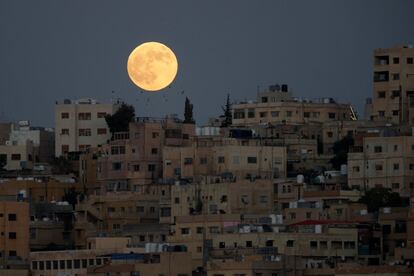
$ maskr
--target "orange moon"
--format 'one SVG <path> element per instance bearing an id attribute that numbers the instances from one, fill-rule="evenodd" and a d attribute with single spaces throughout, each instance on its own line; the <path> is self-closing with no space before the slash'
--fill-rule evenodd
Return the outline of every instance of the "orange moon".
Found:
<path id="1" fill-rule="evenodd" d="M 129 56 L 127 66 L 128 75 L 134 84 L 143 89 L 149 91 L 158 91 L 166 87 L 172 83 L 176 76 L 178 69 L 178 61 L 173 51 L 164 44 L 157 42 L 147 42 L 140 45 L 133 50 Z"/>

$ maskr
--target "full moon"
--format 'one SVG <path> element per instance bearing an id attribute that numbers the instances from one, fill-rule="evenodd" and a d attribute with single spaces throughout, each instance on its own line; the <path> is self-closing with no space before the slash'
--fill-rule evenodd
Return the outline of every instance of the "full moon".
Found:
<path id="1" fill-rule="evenodd" d="M 134 84 L 143 89 L 149 91 L 158 91 L 170 85 L 175 78 L 178 68 L 178 62 L 176 57 L 172 50 L 163 44 L 156 42 L 147 42 L 140 45 L 133 50 L 129 56 L 127 66 L 128 75 Z"/>

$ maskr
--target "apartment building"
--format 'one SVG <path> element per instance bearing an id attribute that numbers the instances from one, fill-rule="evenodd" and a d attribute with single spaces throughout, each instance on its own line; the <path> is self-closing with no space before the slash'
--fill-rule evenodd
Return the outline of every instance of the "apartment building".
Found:
<path id="1" fill-rule="evenodd" d="M 356 116 L 350 104 L 337 103 L 331 98 L 326 98 L 311 100 L 293 97 L 292 93 L 288 89 L 287 85 L 271 85 L 268 89 L 258 92 L 256 101 L 239 102 L 232 104 L 233 126 L 249 126 L 270 123 L 276 123 L 297 124 L 313 122 L 319 122 L 347 120 L 355 120 Z"/>
<path id="2" fill-rule="evenodd" d="M 16 268 L 24 266 L 27 263 L 29 255 L 29 203 L 17 201 L 11 197 L 3 197 L 0 201 L 0 230 L 2 234 L 0 238 L 0 250 L 1 254 L 0 261 L 2 267 Z"/>
<path id="3" fill-rule="evenodd" d="M 178 185 L 173 185 L 171 189 L 171 196 L 172 200 L 171 209 L 171 213 L 172 221 L 176 217 L 189 215 L 202 214 L 206 215 L 211 214 L 263 214 L 267 215 L 273 211 L 273 182 L 269 179 L 252 179 L 229 180 L 213 177 L 207 177 L 199 183 L 185 183 Z"/>
<path id="4" fill-rule="evenodd" d="M 238 178 L 252 177 L 254 178 L 258 177 L 270 179 L 282 177 L 286 176 L 286 148 L 279 146 L 269 146 L 264 144 L 258 139 L 241 139 L 221 137 L 197 137 L 191 146 L 183 147 L 165 147 L 163 151 L 163 176 L 164 180 L 171 180 L 183 178 L 192 178 L 196 176 L 218 176 L 224 174 L 228 174 Z"/>
<path id="5" fill-rule="evenodd" d="M 11 124 L 9 134 L 4 144 L 0 144 L 0 166 L 7 170 L 13 170 L 32 169 L 35 163 L 47 163 L 51 161 L 54 155 L 54 133 L 53 129 L 38 127 L 34 127 L 30 126 L 30 121 L 20 121 L 17 125 Z"/>
<path id="6" fill-rule="evenodd" d="M 348 155 L 348 183 L 349 187 L 358 188 L 362 190 L 366 190 L 376 187 L 381 187 L 388 188 L 404 197 L 410 197 L 414 190 L 414 136 L 395 136 L 393 137 L 363 137 L 362 147 L 355 147 Z"/>
<path id="7" fill-rule="evenodd" d="M 170 117 L 165 119 L 151 118 L 137 118 L 136 122 L 130 123 L 129 132 L 123 133 L 116 133 L 110 142 L 102 147 L 101 153 L 98 157 L 98 172 L 97 179 L 101 184 L 102 191 L 113 191 L 130 190 L 137 191 L 144 185 L 155 183 L 162 177 L 162 171 L 163 149 L 166 145 L 175 147 L 191 145 L 191 139 L 195 134 L 195 125 L 183 123 L 175 117 Z"/>
<path id="8" fill-rule="evenodd" d="M 384 121 L 396 124 L 405 124 L 414 125 L 414 48 L 410 45 L 406 46 L 400 46 L 384 49 L 375 49 L 373 56 L 373 96 L 367 105 L 367 112 L 371 111 L 369 118 L 375 121 Z"/>
<path id="9" fill-rule="evenodd" d="M 55 154 L 57 157 L 65 154 L 69 152 L 74 152 L 83 151 L 90 147 L 96 147 L 99 145 L 105 144 L 111 136 L 104 116 L 113 114 L 120 106 L 120 102 L 112 103 L 100 103 L 93 99 L 81 99 L 79 100 L 65 100 L 61 103 L 56 103 L 55 108 Z"/>

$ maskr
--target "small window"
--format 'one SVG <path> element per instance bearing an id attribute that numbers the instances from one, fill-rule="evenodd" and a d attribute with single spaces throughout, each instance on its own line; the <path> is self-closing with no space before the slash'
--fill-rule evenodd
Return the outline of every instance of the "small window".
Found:
<path id="1" fill-rule="evenodd" d="M 12 154 L 11 156 L 11 160 L 16 161 L 22 160 L 21 159 L 21 154 Z"/>
<path id="2" fill-rule="evenodd" d="M 256 164 L 257 162 L 257 157 L 248 157 L 247 160 L 248 163 L 251 164 Z"/>
<path id="3" fill-rule="evenodd" d="M 279 111 L 272 111 L 271 113 L 271 117 L 279 117 Z"/>
<path id="4" fill-rule="evenodd" d="M 193 163 L 193 159 L 191 158 L 184 158 L 184 165 L 191 165 Z"/>
<path id="5" fill-rule="evenodd" d="M 63 270 L 65 269 L 65 261 L 64 260 L 60 260 L 59 263 L 60 269 Z"/>
<path id="6" fill-rule="evenodd" d="M 106 112 L 98 112 L 97 114 L 97 118 L 105 118 L 106 114 L 107 116 Z"/>
<path id="7" fill-rule="evenodd" d="M 61 113 L 61 119 L 69 119 L 69 113 L 68 112 L 65 112 Z"/>
<path id="8" fill-rule="evenodd" d="M 53 269 L 56 270 L 58 269 L 58 261 L 57 260 L 53 260 L 52 266 L 53 264 Z"/>
<path id="9" fill-rule="evenodd" d="M 17 219 L 17 218 L 16 214 L 8 214 L 8 220 L 11 221 L 16 221 Z"/>
<path id="10" fill-rule="evenodd" d="M 286 117 L 292 117 L 292 111 L 286 111 Z"/>
<path id="11" fill-rule="evenodd" d="M 12 257 L 16 257 L 17 256 L 17 252 L 14 250 L 10 250 L 9 252 L 9 256 Z"/>
<path id="12" fill-rule="evenodd" d="M 225 242 L 219 242 L 219 248 L 225 248 Z"/>
<path id="13" fill-rule="evenodd" d="M 155 171 L 156 167 L 155 164 L 149 164 L 148 167 L 148 171 L 152 171 L 151 172 Z"/>
<path id="14" fill-rule="evenodd" d="M 16 239 L 17 235 L 16 232 L 9 232 L 9 239 Z"/>
<path id="15" fill-rule="evenodd" d="M 181 228 L 181 234 L 184 235 L 189 235 L 190 233 L 190 228 Z"/>
<path id="16" fill-rule="evenodd" d="M 200 164 L 207 164 L 207 158 L 205 157 L 201 157 L 200 160 Z"/>
<path id="17" fill-rule="evenodd" d="M 399 64 L 399 57 L 394 57 L 393 60 L 393 64 Z"/>
<path id="18" fill-rule="evenodd" d="M 381 153 L 382 151 L 382 147 L 380 146 L 375 146 L 374 148 L 374 152 L 377 153 Z"/>
<path id="19" fill-rule="evenodd" d="M 392 79 L 395 80 L 399 80 L 400 79 L 400 75 L 398 73 L 394 73 L 393 75 L 392 73 Z"/>
<path id="20" fill-rule="evenodd" d="M 413 57 L 408 57 L 406 63 L 409 64 L 413 64 L 414 62 L 414 61 Z"/>
<path id="21" fill-rule="evenodd" d="M 154 138 L 154 139 L 159 137 L 159 133 L 157 132 L 152 132 L 152 138 Z"/>
<path id="22" fill-rule="evenodd" d="M 394 190 L 398 190 L 400 187 L 399 183 L 392 183 L 392 189 Z"/>
<path id="23" fill-rule="evenodd" d="M 139 171 L 140 170 L 140 166 L 138 164 L 134 164 L 136 165 L 133 165 L 133 168 L 135 172 Z"/>
<path id="24" fill-rule="evenodd" d="M 327 136 L 330 138 L 334 137 L 333 136 L 333 132 L 329 131 L 328 133 L 327 131 Z"/>
<path id="25" fill-rule="evenodd" d="M 72 269 L 72 260 L 66 260 L 66 263 L 67 269 Z"/>
<path id="26" fill-rule="evenodd" d="M 379 91 L 377 92 L 378 98 L 385 98 L 386 96 L 386 92 L 384 91 Z"/>
<path id="27" fill-rule="evenodd" d="M 152 154 L 158 154 L 158 149 L 156 148 L 152 148 L 151 151 Z"/>
<path id="28" fill-rule="evenodd" d="M 336 113 L 331 112 L 329 113 L 328 114 L 329 119 L 335 119 L 336 117 Z"/>
<path id="29" fill-rule="evenodd" d="M 317 243 L 318 245 L 317 241 L 310 241 L 310 248 L 312 249 L 316 249 L 317 247 Z"/>
<path id="30" fill-rule="evenodd" d="M 381 164 L 377 164 L 376 163 L 375 168 L 377 171 L 382 171 L 383 170 L 383 166 Z"/>
<path id="31" fill-rule="evenodd" d="M 354 173 L 355 172 L 359 172 L 360 171 L 360 167 L 358 166 L 354 166 L 352 168 Z"/>
<path id="32" fill-rule="evenodd" d="M 286 247 L 294 247 L 294 240 L 288 240 L 286 243 Z"/>
<path id="33" fill-rule="evenodd" d="M 249 248 L 253 246 L 252 241 L 246 241 L 246 247 Z"/>
<path id="34" fill-rule="evenodd" d="M 393 165 L 393 169 L 395 170 L 399 170 L 399 165 L 400 164 L 396 163 L 394 164 Z"/>
<path id="35" fill-rule="evenodd" d="M 98 136 L 99 135 L 103 135 L 107 134 L 107 129 L 105 128 L 98 128 L 97 131 Z"/>
<path id="36" fill-rule="evenodd" d="M 61 129 L 61 135 L 69 135 L 69 129 L 65 128 L 66 129 Z"/>
<path id="37" fill-rule="evenodd" d="M 310 112 L 304 112 L 303 114 L 304 118 L 309 118 L 310 116 Z"/>
<path id="38" fill-rule="evenodd" d="M 225 160 L 224 156 L 219 156 L 218 159 L 218 163 L 224 163 L 225 161 Z"/>

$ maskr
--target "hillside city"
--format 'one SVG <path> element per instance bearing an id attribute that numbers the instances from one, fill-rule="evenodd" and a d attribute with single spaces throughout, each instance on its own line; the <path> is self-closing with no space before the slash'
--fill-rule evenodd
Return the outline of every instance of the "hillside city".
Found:
<path id="1" fill-rule="evenodd" d="M 197 125 L 193 117 L 193 104 L 186 98 L 183 116 L 167 115 L 163 118 L 137 117 L 132 106 L 117 99 L 107 102 L 99 102 L 93 99 L 63 99 L 55 104 L 54 128 L 35 127 L 27 120 L 0 123 L 0 275 L 55 275 L 184 276 L 197 275 L 220 276 L 342 275 L 378 275 L 389 276 L 414 275 L 414 48 L 408 45 L 374 50 L 372 58 L 373 78 L 365 81 L 372 83 L 373 91 L 366 91 L 365 114 L 358 114 L 349 103 L 341 103 L 332 98 L 304 99 L 299 91 L 292 93 L 291 84 L 273 84 L 250 95 L 255 100 L 239 101 L 230 94 L 218 100 L 217 105 L 223 106 L 223 113 L 209 120 L 206 125 Z"/>

